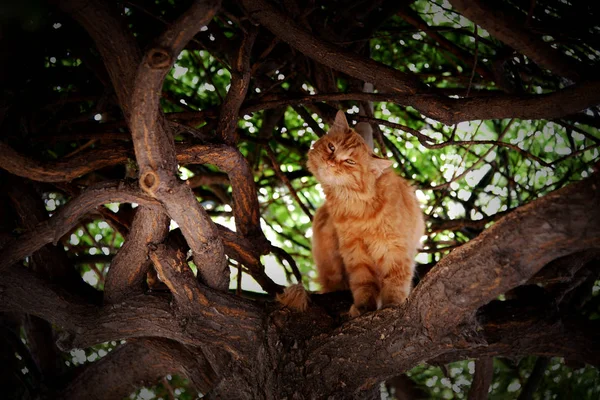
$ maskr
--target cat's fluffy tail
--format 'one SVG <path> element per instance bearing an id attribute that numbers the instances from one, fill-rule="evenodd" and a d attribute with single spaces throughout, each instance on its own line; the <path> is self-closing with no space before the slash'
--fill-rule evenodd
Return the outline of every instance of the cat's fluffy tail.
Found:
<path id="1" fill-rule="evenodd" d="M 298 283 L 290 286 L 285 289 L 283 293 L 276 295 L 276 300 L 281 304 L 295 311 L 305 312 L 308 307 L 309 301 L 309 294 L 305 289 L 302 284 Z"/>

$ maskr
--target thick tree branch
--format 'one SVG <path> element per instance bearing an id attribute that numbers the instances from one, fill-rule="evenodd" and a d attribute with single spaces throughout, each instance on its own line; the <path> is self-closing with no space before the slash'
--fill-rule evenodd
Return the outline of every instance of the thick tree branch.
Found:
<path id="1" fill-rule="evenodd" d="M 394 92 L 413 94 L 423 87 L 420 82 L 411 75 L 406 74 L 367 58 L 362 57 L 352 52 L 343 49 L 323 40 L 319 39 L 301 27 L 294 18 L 280 11 L 267 0 L 242 0 L 242 4 L 250 18 L 256 21 L 272 32 L 279 38 L 307 56 L 324 65 L 364 81 L 373 83 L 376 87 L 389 89 Z"/>
<path id="2" fill-rule="evenodd" d="M 164 212 L 162 208 L 147 208 L 141 205 L 137 210 L 130 230 L 125 242 L 113 259 L 107 276 L 104 288 L 104 303 L 117 303 L 123 300 L 131 293 L 142 293 L 150 262 L 148 258 L 149 245 L 161 243 L 167 237 L 170 219 Z"/>
<path id="3" fill-rule="evenodd" d="M 200 353 L 192 351 L 178 343 L 167 340 L 154 338 L 134 340 L 119 347 L 97 362 L 87 365 L 58 397 L 65 399 L 87 399 L 91 400 L 118 399 L 125 398 L 143 383 L 152 384 L 168 374 L 176 374 L 189 378 L 197 389 L 204 393 L 210 390 L 216 379 L 210 365 Z"/>
<path id="4" fill-rule="evenodd" d="M 77 197 L 68 202 L 61 210 L 50 219 L 37 225 L 36 229 L 25 233 L 18 238 L 13 239 L 6 244 L 0 252 L 0 270 L 20 260 L 36 251 L 46 244 L 51 243 L 57 244 L 61 237 L 74 228 L 84 215 L 97 207 L 104 204 L 116 202 L 137 203 L 151 207 L 159 207 L 160 205 L 157 201 L 140 192 L 139 188 L 129 183 L 122 181 L 108 181 L 90 187 Z"/>
<path id="5" fill-rule="evenodd" d="M 508 95 L 486 96 L 453 99 L 434 94 L 418 94 L 412 95 L 381 93 L 337 93 L 310 95 L 271 100 L 263 102 L 253 102 L 243 107 L 241 112 L 246 114 L 260 110 L 289 105 L 326 101 L 358 100 L 371 101 L 388 101 L 404 106 L 412 106 L 431 118 L 449 125 L 465 121 L 478 120 L 515 118 L 520 119 L 553 119 L 571 115 L 600 104 L 600 81 L 583 81 L 575 85 L 550 93 L 538 95 Z"/>
<path id="6" fill-rule="evenodd" d="M 142 193 L 132 183 L 118 182 L 105 182 L 89 188 L 78 197 L 70 201 L 56 214 L 50 219 L 39 224 L 19 237 L 11 240 L 0 250 L 0 268 L 3 268 L 37 251 L 49 243 L 56 242 L 65 234 L 75 227 L 86 214 L 97 207 L 110 202 L 137 202 L 144 208 L 146 217 L 161 208 L 160 204 Z M 132 291 L 143 278 L 144 265 L 142 260 L 146 259 L 146 244 L 159 242 L 160 233 L 164 228 L 160 222 L 165 216 L 155 214 L 156 220 L 146 221 L 143 229 L 144 237 L 133 236 L 122 246 L 123 256 L 120 251 L 112 262 L 116 270 L 110 273 L 107 281 L 106 296 L 108 302 L 118 301 Z M 227 255 L 241 262 L 249 268 L 252 275 L 267 292 L 274 293 L 281 291 L 281 287 L 273 282 L 264 272 L 259 262 L 261 252 L 255 243 L 222 226 L 218 226 L 219 234 L 224 242 Z M 119 265 L 128 266 L 124 271 Z M 133 269 L 130 263 L 138 266 Z M 136 250 L 129 250 L 130 246 Z"/>
<path id="7" fill-rule="evenodd" d="M 503 218 L 476 238 L 452 252 L 438 263 L 415 290 L 409 301 L 409 308 L 416 312 L 412 317 L 420 319 L 426 330 L 437 332 L 467 322 L 478 308 L 514 287 L 524 283 L 549 262 L 572 253 L 600 247 L 600 209 L 594 206 L 600 200 L 600 174 L 559 190 L 517 209 Z M 429 304 L 440 304 L 432 309 Z"/>
<path id="8" fill-rule="evenodd" d="M 198 278 L 212 287 L 226 290 L 229 285 L 229 271 L 224 254 L 223 244 L 219 238 L 217 228 L 197 201 L 190 188 L 178 180 L 175 148 L 164 117 L 160 111 L 160 94 L 165 76 L 173 65 L 178 55 L 192 37 L 211 20 L 220 5 L 219 1 L 195 1 L 191 7 L 160 36 L 144 56 L 138 68 L 132 98 L 132 107 L 134 111 L 129 122 L 136 156 L 140 171 L 140 185 L 143 190 L 161 201 L 170 217 L 177 222 L 193 253 L 194 261 L 199 270 Z"/>
<path id="9" fill-rule="evenodd" d="M 72 15 L 85 29 L 93 39 L 104 61 L 105 66 L 109 74 L 121 107 L 127 121 L 132 110 L 130 106 L 133 92 L 133 84 L 135 77 L 135 67 L 140 63 L 141 53 L 123 18 L 117 14 L 116 9 L 106 1 L 70 0 L 61 0 L 59 4 L 63 10 Z"/>
<path id="10" fill-rule="evenodd" d="M 232 186 L 233 206 L 237 230 L 245 237 L 256 245 L 259 253 L 263 254 L 267 251 L 269 244 L 260 227 L 260 213 L 256 189 L 251 169 L 243 155 L 233 147 L 225 145 L 212 144 L 210 145 L 195 145 L 178 147 L 178 162 L 184 164 L 213 164 L 228 175 Z"/>
<path id="11" fill-rule="evenodd" d="M 475 365 L 475 371 L 470 389 L 468 395 L 468 400 L 478 400 L 488 398 L 488 392 L 493 376 L 493 358 L 489 357 L 477 359 Z"/>
<path id="12" fill-rule="evenodd" d="M 226 97 L 221 107 L 218 125 L 217 126 L 217 133 L 223 139 L 224 143 L 231 146 L 235 144 L 236 131 L 239 118 L 239 110 L 245 98 L 250 84 L 251 72 L 250 60 L 252 48 L 258 32 L 257 27 L 252 27 L 247 29 L 241 42 L 238 53 L 231 72 L 232 76 L 230 86 Z"/>
<path id="13" fill-rule="evenodd" d="M 178 312 L 189 317 L 193 316 L 196 305 L 198 302 L 207 308 L 209 305 L 208 300 L 200 290 L 199 285 L 185 259 L 185 255 L 179 249 L 170 247 L 163 244 L 159 244 L 152 249 L 150 256 L 154 264 L 159 277 L 167 286 L 170 290 L 177 305 Z"/>
<path id="14" fill-rule="evenodd" d="M 11 267 L 5 270 L 0 286 L 0 311 L 15 311 L 35 315 L 64 328 L 68 334 L 63 336 L 59 342 L 60 347 L 65 350 L 77 347 L 82 348 L 107 341 L 140 337 L 160 337 L 195 346 L 206 344 L 224 349 L 236 358 L 243 358 L 248 362 L 254 351 L 253 343 L 260 340 L 264 328 L 262 314 L 255 305 L 238 297 L 204 288 L 204 299 L 196 303 L 192 315 L 180 316 L 172 306 L 168 298 L 152 295 L 143 295 L 131 296 L 123 302 L 102 307 L 86 304 L 79 298 L 63 291 L 59 288 L 41 280 L 25 268 L 19 267 Z"/>
<path id="15" fill-rule="evenodd" d="M 479 325 L 475 316 L 477 309 L 503 293 L 525 282 L 546 264 L 555 259 L 571 253 L 600 247 L 600 210 L 596 206 L 600 198 L 600 179 L 597 175 L 550 194 L 514 211 L 475 239 L 455 250 L 443 259 L 426 275 L 402 308 L 394 310 L 385 310 L 357 318 L 324 339 L 315 339 L 307 344 L 309 365 L 303 379 L 315 380 L 318 386 L 355 394 L 410 367 L 421 360 L 440 356 L 453 346 L 479 349 L 479 355 L 485 355 L 482 348 L 488 340 L 499 342 L 503 336 L 493 329 L 484 338 L 476 333 Z M 521 351 L 530 355 L 534 346 L 548 346 L 548 341 L 538 338 L 526 348 L 520 342 L 500 345 L 509 352 Z M 550 329 L 551 323 L 538 334 L 559 336 L 566 334 L 558 328 Z M 598 363 L 598 343 L 592 353 L 580 355 Z M 570 351 L 556 343 L 555 352 Z M 344 376 L 353 376 L 351 383 Z M 468 356 L 477 358 L 474 351 Z M 515 347 L 508 351 L 507 345 Z M 582 338 L 579 343 L 587 342 Z"/>
<path id="16" fill-rule="evenodd" d="M 584 75 L 576 62 L 553 48 L 540 37 L 534 35 L 524 27 L 524 19 L 513 11 L 504 8 L 500 5 L 480 0 L 450 0 L 451 5 L 464 16 L 485 29 L 493 36 L 531 59 L 542 67 L 547 69 L 560 76 L 566 77 L 576 81 Z"/>
<path id="17" fill-rule="evenodd" d="M 0 142 L 0 167 L 17 176 L 23 177 L 31 180 L 43 182 L 67 182 L 93 171 L 109 166 L 125 163 L 128 157 L 133 155 L 130 146 L 119 144 L 114 144 L 109 147 L 103 147 L 80 153 L 72 157 L 63 159 L 50 163 L 44 162 L 40 162 L 22 155 L 3 142 Z"/>

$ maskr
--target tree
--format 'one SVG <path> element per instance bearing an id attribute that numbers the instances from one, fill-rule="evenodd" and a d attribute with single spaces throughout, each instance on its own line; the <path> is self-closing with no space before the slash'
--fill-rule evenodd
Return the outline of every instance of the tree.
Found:
<path id="1" fill-rule="evenodd" d="M 583 1 L 359 1 L 271 1 L 265 0 L 170 2 L 60 0 L 47 3 L 30 0 L 5 7 L 2 26 L 1 181 L 0 247 L 3 386 L 12 398 L 123 398 L 145 383 L 175 398 L 174 382 L 212 398 L 379 398 L 381 389 L 397 396 L 469 397 L 532 398 L 538 386 L 556 394 L 567 389 L 591 398 L 598 394 L 599 337 L 600 184 L 598 170 L 600 83 L 594 73 L 600 54 L 597 26 L 600 6 Z M 288 284 L 300 282 L 315 291 L 310 253 L 310 218 L 323 198 L 303 164 L 312 141 L 323 135 L 338 109 L 346 110 L 352 122 L 371 124 L 375 153 L 394 158 L 398 172 L 413 181 L 427 217 L 428 232 L 418 262 L 416 286 L 406 304 L 348 320 L 350 293 L 311 294 L 310 310 L 301 313 L 281 307 L 273 298 Z M 566 388 L 543 380 L 549 364 L 578 369 L 579 381 Z M 460 382 L 452 368 L 439 383 L 435 374 L 448 365 L 459 365 L 469 379 Z"/>

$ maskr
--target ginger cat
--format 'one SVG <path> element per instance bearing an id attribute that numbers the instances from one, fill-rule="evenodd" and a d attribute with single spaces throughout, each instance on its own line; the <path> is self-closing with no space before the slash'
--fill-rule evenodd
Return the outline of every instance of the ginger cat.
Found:
<path id="1" fill-rule="evenodd" d="M 349 313 L 352 317 L 389 305 L 403 304 L 409 294 L 414 270 L 414 258 L 420 246 L 420 240 L 424 232 L 424 218 L 412 187 L 391 169 L 392 161 L 375 156 L 362 137 L 349 127 L 344 112 L 338 111 L 335 122 L 327 134 L 318 140 L 308 154 L 308 169 L 322 186 L 327 199 L 314 215 L 312 253 L 318 272 L 318 280 L 324 292 L 351 289 L 354 301 Z"/>

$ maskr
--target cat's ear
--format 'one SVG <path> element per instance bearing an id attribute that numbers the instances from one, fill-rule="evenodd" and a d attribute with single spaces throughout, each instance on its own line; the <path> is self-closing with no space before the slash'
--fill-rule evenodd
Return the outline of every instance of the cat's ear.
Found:
<path id="1" fill-rule="evenodd" d="M 339 110 L 336 115 L 335 121 L 334 122 L 330 130 L 330 132 L 336 131 L 337 132 L 345 132 L 349 130 L 350 129 L 347 121 L 345 113 L 341 110 Z"/>
<path id="2" fill-rule="evenodd" d="M 380 158 L 372 154 L 371 158 L 370 169 L 373 174 L 377 177 L 381 176 L 386 169 L 391 167 L 393 165 L 393 161 L 388 159 Z"/>

